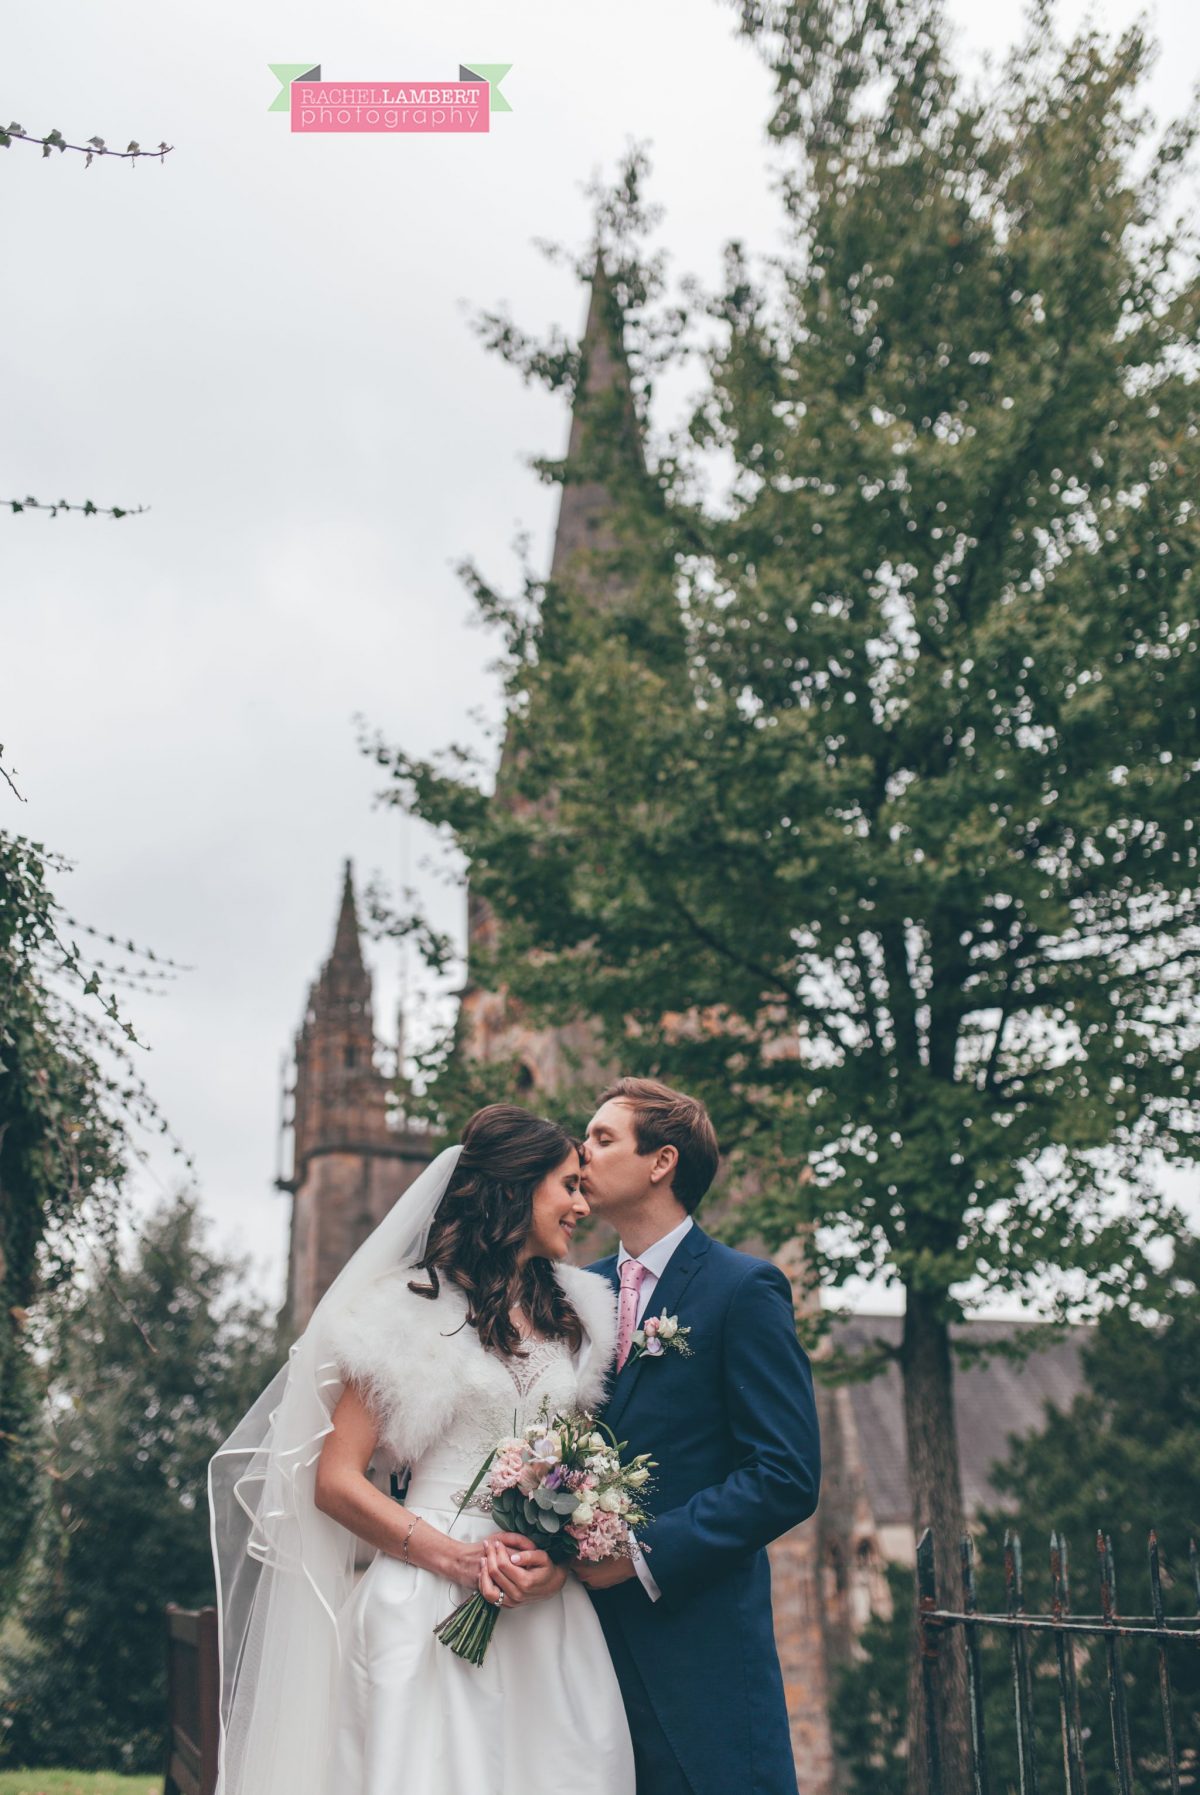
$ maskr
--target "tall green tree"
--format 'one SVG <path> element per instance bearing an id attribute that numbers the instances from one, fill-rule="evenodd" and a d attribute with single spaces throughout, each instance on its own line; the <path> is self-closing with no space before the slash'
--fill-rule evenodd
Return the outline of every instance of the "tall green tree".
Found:
<path id="1" fill-rule="evenodd" d="M 36 1499 L 34 1465 L 37 1399 L 25 1328 L 29 1309 L 39 1291 L 50 1292 L 67 1276 L 83 1238 L 106 1239 L 115 1222 L 120 1192 L 133 1152 L 131 1130 L 143 1123 L 165 1131 L 166 1125 L 141 1080 L 132 1050 L 140 1044 L 118 1005 L 115 990 L 133 983 L 144 987 L 173 974 L 173 966 L 124 944 L 136 966 L 105 964 L 95 931 L 85 952 L 52 887 L 69 863 L 24 836 L 0 830 L 0 1302 L 0 1615 L 10 1601 L 28 1540 Z"/>
<path id="2" fill-rule="evenodd" d="M 68 1764 L 83 1769 L 153 1770 L 161 1764 L 165 1709 L 164 1607 L 169 1600 L 192 1608 L 214 1599 L 205 1485 L 208 1459 L 277 1367 L 274 1321 L 244 1293 L 244 1267 L 210 1247 L 194 1196 L 179 1195 L 148 1218 L 131 1252 L 107 1251 L 89 1277 L 74 1279 L 42 1317 L 44 1403 L 39 1438 L 41 1508 L 36 1552 L 25 1570 L 0 1663 L 0 1751 L 17 1766 Z"/>
<path id="3" fill-rule="evenodd" d="M 1068 1544 L 1073 1610 L 1093 1615 L 1099 1611 L 1097 1532 L 1112 1537 L 1119 1609 L 1126 1614 L 1150 1613 L 1147 1542 L 1152 1526 L 1160 1541 L 1168 1615 L 1194 1617 L 1196 1601 L 1188 1557 L 1189 1541 L 1200 1535 L 1200 1246 L 1193 1241 L 1179 1251 L 1152 1323 L 1118 1310 L 1105 1315 L 1084 1351 L 1085 1387 L 1066 1413 L 1051 1410 L 1039 1431 L 1014 1443 L 993 1477 L 1005 1505 L 981 1517 L 975 1541 L 980 1609 L 1004 1612 L 1003 1560 L 1005 1531 L 1016 1530 L 1022 1542 L 1028 1612 L 1050 1612 L 1049 1540 L 1055 1532 Z M 910 1576 L 893 1572 L 894 1613 L 871 1623 L 862 1637 L 862 1659 L 842 1673 L 832 1716 L 853 1795 L 903 1795 Z M 1124 1663 L 1135 1773 L 1145 1790 L 1168 1789 L 1156 1653 L 1140 1642 L 1125 1642 Z M 992 1788 L 1018 1788 L 1019 1781 L 1008 1641 L 999 1635 L 984 1634 L 985 1731 Z M 1076 1651 L 1089 1795 L 1116 1795 L 1103 1647 L 1080 1643 Z M 1038 1760 L 1044 1787 L 1061 1783 L 1062 1750 L 1053 1641 L 1035 1638 L 1031 1641 Z M 1182 1643 L 1169 1654 L 1178 1749 L 1185 1764 L 1200 1750 L 1200 1665 L 1196 1651 Z"/>
<path id="4" fill-rule="evenodd" d="M 774 69 L 788 247 L 762 274 L 731 244 L 723 287 L 699 313 L 665 307 L 639 243 L 644 168 L 635 157 L 600 226 L 644 422 L 657 369 L 704 324 L 712 331 L 695 413 L 639 467 L 614 417 L 599 413 L 567 477 L 605 483 L 615 511 L 606 599 L 564 577 L 507 600 L 469 569 L 484 612 L 509 632 L 509 720 L 502 802 L 461 763 L 390 754 L 396 800 L 451 831 L 501 928 L 491 974 L 543 1013 L 592 1015 L 617 1060 L 693 1088 L 711 1102 L 725 1143 L 763 1182 L 755 1221 L 770 1242 L 815 1222 L 814 1274 L 827 1284 L 866 1274 L 903 1287 L 902 1365 L 915 1526 L 934 1525 L 945 1582 L 963 1522 L 948 1327 L 975 1302 L 1004 1293 L 1060 1309 L 1122 1300 L 1147 1278 L 1145 1245 L 1174 1222 L 1152 1167 L 1192 1156 L 1198 1060 L 1197 719 L 1197 243 L 1171 211 L 1196 119 L 1153 139 L 1137 101 L 1150 49 L 1141 31 L 1057 41 L 1047 5 L 988 92 L 969 90 L 950 62 L 941 7 L 923 0 L 764 0 L 738 15 Z M 503 326 L 491 339 L 525 374 L 586 395 L 580 359 Z M 965 1776 L 961 1660 L 946 1713 L 952 1771 Z"/>
<path id="5" fill-rule="evenodd" d="M 34 1482 L 30 1475 L 31 1392 L 23 1335 L 24 1317 L 43 1276 L 50 1289 L 73 1258 L 72 1234 L 86 1207 L 94 1230 L 110 1220 L 129 1156 L 128 1124 L 136 1118 L 166 1128 L 127 1054 L 135 1034 L 118 1009 L 111 987 L 125 978 L 103 979 L 75 944 L 62 938 L 63 912 L 50 887 L 67 862 L 19 833 L 0 830 L 0 1467 L 0 1617 L 10 1601 L 29 1536 Z M 40 144 L 43 160 L 70 150 L 83 154 L 85 170 L 96 157 L 116 157 L 131 164 L 153 154 L 162 162 L 173 147 L 162 142 L 151 152 L 133 141 L 120 153 L 95 134 L 86 144 L 69 143 L 57 127 L 39 139 L 12 121 L 0 131 L 0 150 L 18 141 Z M 13 515 L 35 509 L 119 518 L 147 509 L 13 497 L 0 502 Z M 156 957 L 110 939 L 140 958 L 141 981 L 162 977 L 169 963 L 145 966 Z M 0 795 L 22 801 L 0 746 Z"/>

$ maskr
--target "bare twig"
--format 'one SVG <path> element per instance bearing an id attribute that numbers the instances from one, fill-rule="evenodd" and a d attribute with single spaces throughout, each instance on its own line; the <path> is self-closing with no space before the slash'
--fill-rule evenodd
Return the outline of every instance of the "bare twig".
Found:
<path id="1" fill-rule="evenodd" d="M 3 746 L 0 744 L 0 776 L 8 786 L 19 802 L 28 802 L 15 783 L 13 777 L 3 763 Z"/>

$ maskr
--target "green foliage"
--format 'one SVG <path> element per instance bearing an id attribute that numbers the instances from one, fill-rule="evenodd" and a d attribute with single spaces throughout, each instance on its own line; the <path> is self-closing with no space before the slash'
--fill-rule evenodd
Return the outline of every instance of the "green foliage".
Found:
<path id="1" fill-rule="evenodd" d="M 457 1050 L 462 1018 L 458 1019 L 414 1057 L 415 1081 L 397 1079 L 395 1089 L 404 1112 L 451 1138 L 459 1134 L 470 1116 L 479 1108 L 497 1102 L 521 1103 L 529 1097 L 522 1080 L 522 1063 L 513 1055 L 484 1062 L 472 1060 Z"/>
<path id="2" fill-rule="evenodd" d="M 590 421 L 567 480 L 603 482 L 613 502 L 611 546 L 507 603 L 469 571 L 483 615 L 507 630 L 509 713 L 504 765 L 493 797 L 457 754 L 440 763 L 387 753 L 394 800 L 449 831 L 499 922 L 498 946 L 471 969 L 546 1021 L 593 1017 L 615 1061 L 696 1090 L 763 1192 L 751 1219 L 771 1245 L 813 1220 L 823 1279 L 884 1274 L 946 1322 L 996 1292 L 1102 1307 L 1148 1285 L 1147 1243 L 1176 1222 L 1153 1177 L 1155 1151 L 1180 1161 L 1194 1152 L 1200 903 L 1196 877 L 1198 388 L 1190 373 L 1199 293 L 1194 235 L 1167 210 L 1193 122 L 1151 147 L 1135 101 L 1148 50 L 1140 32 L 1057 43 L 1045 9 L 992 93 L 970 94 L 948 63 L 939 8 L 890 0 L 744 8 L 779 83 L 773 132 L 790 161 L 790 245 L 774 279 L 729 245 L 724 286 L 688 324 L 708 329 L 705 385 L 687 425 L 643 464 L 628 443 L 628 411 L 610 394 L 576 412 Z M 681 331 L 642 252 L 644 163 L 635 155 L 601 225 L 616 315 L 624 312 L 639 414 Z M 501 354 L 573 391 L 573 362 L 495 332 Z"/>
<path id="3" fill-rule="evenodd" d="M 832 1699 L 830 1718 L 839 1757 L 849 1781 L 850 1795 L 904 1795 L 906 1784 L 905 1744 L 910 1634 L 912 1620 L 913 1576 L 911 1570 L 890 1564 L 886 1573 L 893 1611 L 887 1619 L 873 1617 L 865 1627 L 860 1642 L 862 1656 L 838 1676 Z"/>
<path id="4" fill-rule="evenodd" d="M 40 846 L 14 836 L 0 835 L 0 1278 L 4 1287 L 0 1344 L 0 1613 L 6 1608 L 32 1519 L 30 1461 L 35 1402 L 22 1334 L 26 1310 L 37 1286 L 39 1248 L 48 1230 L 69 1223 L 90 1196 L 104 1209 L 115 1193 L 124 1166 L 125 1128 L 103 1101 L 102 1074 L 76 1014 L 55 993 L 52 980 L 59 967 L 79 977 L 57 935 L 54 903 L 47 886 L 48 860 Z"/>
<path id="5" fill-rule="evenodd" d="M 109 1249 L 96 1276 L 61 1290 L 41 1319 L 45 1395 L 37 1550 L 22 1581 L 0 1662 L 6 1757 L 19 1764 L 68 1763 L 84 1768 L 152 1769 L 160 1763 L 164 1721 L 164 1606 L 169 1600 L 191 1608 L 213 1600 L 206 1494 L 207 1460 L 275 1370 L 277 1346 L 269 1319 L 238 1292 L 242 1267 L 208 1248 L 194 1198 L 182 1195 L 148 1219 L 129 1257 Z"/>
<path id="6" fill-rule="evenodd" d="M 51 879 L 68 871 L 68 863 L 24 837 L 0 831 L 0 1396 L 0 1615 L 8 1606 L 29 1536 L 33 1510 L 32 1439 L 36 1403 L 24 1333 L 27 1312 L 40 1287 L 51 1293 L 67 1275 L 83 1239 L 111 1237 L 121 1185 L 133 1150 L 131 1128 L 144 1124 L 166 1133 L 166 1125 L 138 1074 L 132 1050 L 140 1045 L 116 998 L 117 986 L 145 988 L 174 975 L 176 967 L 128 944 L 111 943 L 137 956 L 138 966 L 111 965 L 84 953 L 66 931 L 75 927 L 51 891 Z"/>
<path id="7" fill-rule="evenodd" d="M 1111 1535 L 1117 1571 L 1118 1608 L 1128 1615 L 1150 1613 L 1146 1534 L 1155 1527 L 1163 1555 L 1166 1612 L 1183 1617 L 1196 1613 L 1188 1560 L 1188 1539 L 1200 1536 L 1200 1244 L 1180 1250 L 1154 1326 L 1115 1310 L 1103 1318 L 1085 1352 L 1086 1387 L 1066 1414 L 1052 1412 L 1044 1429 L 1014 1444 L 994 1480 L 1011 1508 L 984 1516 L 976 1541 L 980 1608 L 1004 1612 L 1003 1560 L 1005 1529 L 1017 1531 L 1023 1543 L 1026 1611 L 1047 1614 L 1051 1605 L 1048 1541 L 1055 1530 L 1069 1543 L 1072 1607 L 1077 1614 L 1098 1614 L 1097 1530 Z M 864 1658 L 842 1675 L 835 1700 L 834 1723 L 856 1795 L 888 1795 L 903 1788 L 903 1772 L 895 1767 L 905 1737 L 906 1671 L 912 1589 L 909 1571 L 890 1572 L 895 1611 L 891 1621 L 873 1621 L 863 1635 Z M 1144 1643 L 1123 1647 L 1135 1766 L 1146 1791 L 1166 1788 L 1156 1655 Z M 1018 1787 L 1007 1640 L 985 1634 L 986 1730 L 993 1789 Z M 1116 1795 L 1108 1726 L 1106 1670 L 1100 1649 L 1091 1645 L 1077 1660 L 1088 1786 L 1093 1795 Z M 1053 1643 L 1043 1639 L 1033 1645 L 1035 1707 L 1041 1776 L 1050 1788 L 1061 1782 L 1061 1742 Z M 1195 1650 L 1180 1646 L 1170 1656 L 1177 1734 L 1183 1750 L 1200 1748 L 1200 1668 Z"/>

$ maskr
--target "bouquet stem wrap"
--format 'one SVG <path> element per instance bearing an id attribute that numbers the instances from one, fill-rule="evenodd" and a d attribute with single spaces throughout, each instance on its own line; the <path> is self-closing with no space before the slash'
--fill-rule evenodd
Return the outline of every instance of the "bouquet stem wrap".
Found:
<path id="1" fill-rule="evenodd" d="M 480 1592 L 476 1592 L 457 1606 L 435 1630 L 435 1636 L 458 1656 L 476 1667 L 482 1664 L 501 1611 L 497 1606 L 487 1601 Z"/>

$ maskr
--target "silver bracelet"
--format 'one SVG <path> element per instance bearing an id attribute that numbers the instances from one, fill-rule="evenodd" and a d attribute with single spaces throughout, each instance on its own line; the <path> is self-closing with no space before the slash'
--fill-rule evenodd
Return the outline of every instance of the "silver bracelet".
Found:
<path id="1" fill-rule="evenodd" d="M 402 1546 L 402 1554 L 404 1563 L 412 1568 L 409 1556 L 409 1543 L 416 1526 L 423 1517 L 418 1516 L 412 1520 Z"/>

